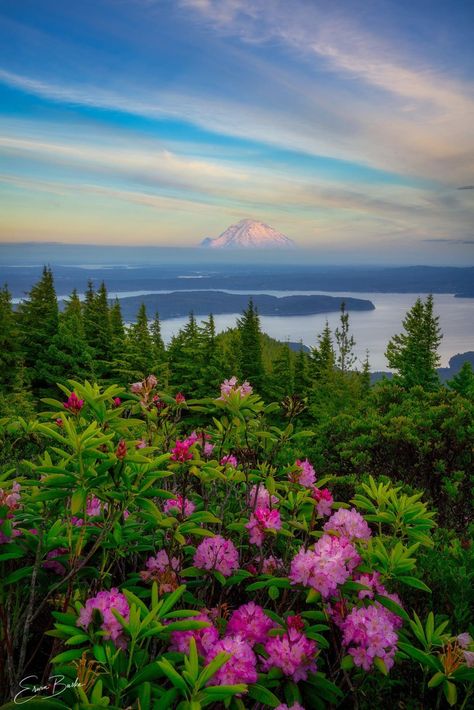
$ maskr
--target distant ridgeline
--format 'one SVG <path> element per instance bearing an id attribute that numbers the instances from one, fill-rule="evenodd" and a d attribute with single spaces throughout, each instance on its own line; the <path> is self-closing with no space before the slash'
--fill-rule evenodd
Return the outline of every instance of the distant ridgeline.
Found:
<path id="1" fill-rule="evenodd" d="M 346 298 L 321 295 L 302 295 L 279 297 L 263 294 L 233 294 L 217 291 L 178 291 L 166 294 L 152 294 L 121 298 L 120 303 L 123 317 L 125 321 L 134 321 L 140 307 L 144 302 L 148 313 L 159 312 L 161 320 L 185 316 L 192 312 L 197 316 L 212 314 L 223 314 L 240 313 L 246 308 L 251 297 L 260 315 L 267 316 L 298 316 L 339 311 L 343 301 L 347 310 L 368 311 L 376 309 L 374 305 L 370 300 L 354 298 Z"/>

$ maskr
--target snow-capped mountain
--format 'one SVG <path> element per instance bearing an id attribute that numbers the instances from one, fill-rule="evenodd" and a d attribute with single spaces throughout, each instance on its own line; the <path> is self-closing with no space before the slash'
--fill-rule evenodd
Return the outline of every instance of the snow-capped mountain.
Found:
<path id="1" fill-rule="evenodd" d="M 224 248 L 240 249 L 245 248 L 268 249 L 295 248 L 295 243 L 291 239 L 262 222 L 249 219 L 244 219 L 238 223 L 229 227 L 215 239 L 207 238 L 202 241 L 200 246 L 213 249 Z"/>

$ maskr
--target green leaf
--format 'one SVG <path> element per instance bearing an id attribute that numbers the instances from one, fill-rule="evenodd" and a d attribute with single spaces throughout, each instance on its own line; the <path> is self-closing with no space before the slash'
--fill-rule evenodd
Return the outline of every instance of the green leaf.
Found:
<path id="1" fill-rule="evenodd" d="M 425 667 L 429 667 L 436 672 L 442 669 L 440 662 L 433 656 L 415 647 L 410 644 L 403 642 L 399 642 L 398 646 L 400 650 L 419 662 Z"/>
<path id="2" fill-rule="evenodd" d="M 446 679 L 445 673 L 438 671 L 430 680 L 428 683 L 428 687 L 431 688 L 437 687 L 439 685 Z"/>
<path id="3" fill-rule="evenodd" d="M 355 665 L 354 660 L 352 655 L 348 654 L 346 655 L 345 655 L 341 662 L 341 668 L 344 670 L 348 670 L 352 669 Z"/>
<path id="4" fill-rule="evenodd" d="M 388 674 L 388 670 L 385 663 L 382 658 L 378 657 L 374 657 L 374 665 L 383 675 L 387 676 Z"/>
<path id="5" fill-rule="evenodd" d="M 265 687 L 261 685 L 257 684 L 253 684 L 249 686 L 248 695 L 249 697 L 272 708 L 274 708 L 281 704 L 281 701 L 269 690 Z"/>
<path id="6" fill-rule="evenodd" d="M 26 577 L 30 577 L 33 570 L 35 566 L 29 566 L 27 567 L 23 567 L 14 571 L 7 576 L 3 581 L 5 585 L 14 583 Z"/>
<path id="7" fill-rule="evenodd" d="M 207 664 L 200 674 L 195 685 L 196 689 L 198 689 L 205 685 L 216 672 L 231 658 L 231 654 L 223 652 L 219 652 L 215 657 L 209 664 Z"/>
<path id="8" fill-rule="evenodd" d="M 382 595 L 375 595 L 375 600 L 382 604 L 385 607 L 409 623 L 410 618 L 406 611 L 398 604 L 391 599 Z"/>
<path id="9" fill-rule="evenodd" d="M 426 592 L 431 593 L 431 589 L 423 582 L 416 577 L 408 576 L 397 576 L 397 579 L 407 585 L 412 587 Z"/>
<path id="10" fill-rule="evenodd" d="M 187 692 L 187 685 L 185 681 L 182 677 L 174 668 L 169 661 L 165 657 L 163 659 L 157 662 L 158 665 L 163 672 L 174 686 L 183 692 Z"/>
<path id="11" fill-rule="evenodd" d="M 81 657 L 83 653 L 83 649 L 73 649 L 59 654 L 52 659 L 52 662 L 56 664 L 61 663 L 66 663 L 72 660 L 77 659 Z"/>
<path id="12" fill-rule="evenodd" d="M 455 705 L 457 701 L 457 689 L 454 683 L 450 681 L 445 681 L 443 688 L 444 694 L 448 703 L 451 707 Z"/>

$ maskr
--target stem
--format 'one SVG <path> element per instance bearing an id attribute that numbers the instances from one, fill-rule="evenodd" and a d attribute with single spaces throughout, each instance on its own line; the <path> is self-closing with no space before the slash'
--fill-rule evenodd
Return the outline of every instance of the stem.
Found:
<path id="1" fill-rule="evenodd" d="M 17 680 L 21 678 L 24 667 L 27 648 L 29 637 L 29 632 L 31 625 L 37 614 L 33 614 L 33 608 L 35 599 L 36 583 L 38 573 L 41 561 L 42 551 L 42 529 L 40 529 L 37 546 L 34 566 L 32 571 L 30 593 L 25 622 L 22 634 L 22 639 L 17 670 Z"/>

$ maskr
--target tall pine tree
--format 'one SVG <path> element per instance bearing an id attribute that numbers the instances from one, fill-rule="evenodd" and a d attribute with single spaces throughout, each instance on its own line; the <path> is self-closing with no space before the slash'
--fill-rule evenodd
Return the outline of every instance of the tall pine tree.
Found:
<path id="1" fill-rule="evenodd" d="M 6 284 L 0 291 L 0 391 L 7 393 L 13 391 L 17 383 L 22 364 L 22 356 L 20 340 L 20 334 L 17 319 L 12 306 L 11 295 Z"/>
<path id="2" fill-rule="evenodd" d="M 353 367 L 356 361 L 354 353 L 355 341 L 349 330 L 349 315 L 346 311 L 344 302 L 342 302 L 340 308 L 341 312 L 340 317 L 340 327 L 336 328 L 335 333 L 335 338 L 337 346 L 336 361 L 337 366 L 342 373 L 344 374 L 350 371 Z"/>
<path id="3" fill-rule="evenodd" d="M 136 321 L 128 329 L 126 340 L 126 346 L 127 364 L 133 379 L 141 379 L 152 373 L 154 362 L 154 353 L 153 342 L 149 327 L 145 304 L 142 303 L 137 314 Z"/>
<path id="4" fill-rule="evenodd" d="M 243 313 L 242 317 L 237 320 L 237 325 L 240 338 L 240 375 L 243 380 L 248 380 L 258 393 L 263 393 L 265 388 L 265 374 L 262 355 L 261 333 L 259 316 L 251 298 L 247 308 Z"/>

